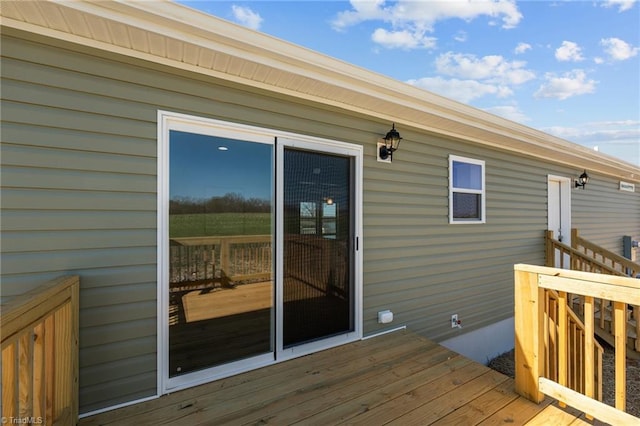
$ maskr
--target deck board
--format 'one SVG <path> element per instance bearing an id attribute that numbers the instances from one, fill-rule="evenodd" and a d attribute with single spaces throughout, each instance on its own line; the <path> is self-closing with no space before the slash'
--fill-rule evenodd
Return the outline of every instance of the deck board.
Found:
<path id="1" fill-rule="evenodd" d="M 544 424 L 545 417 L 559 419 L 557 424 L 582 424 L 578 414 L 552 407 L 548 399 L 538 406 L 515 394 L 512 379 L 408 331 L 398 331 L 381 336 L 356 342 L 177 392 L 149 401 L 81 419 L 80 425 L 160 425 L 164 424 L 215 425 L 291 425 L 335 425 L 339 424 L 360 425 L 467 425 L 526 424 L 533 419 L 532 424 Z"/>

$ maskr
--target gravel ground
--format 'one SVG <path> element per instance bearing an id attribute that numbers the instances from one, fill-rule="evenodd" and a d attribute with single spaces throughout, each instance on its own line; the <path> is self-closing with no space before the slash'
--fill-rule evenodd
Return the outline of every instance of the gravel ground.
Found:
<path id="1" fill-rule="evenodd" d="M 640 361 L 636 360 L 627 359 L 626 382 L 626 399 L 626 412 L 640 418 Z M 615 387 L 614 370 L 614 353 L 613 348 L 606 344 L 603 344 L 605 351 L 603 358 L 603 402 L 613 406 L 615 401 L 614 392 Z M 491 360 L 488 365 L 491 368 L 513 378 L 514 376 L 514 351 L 510 351 Z"/>

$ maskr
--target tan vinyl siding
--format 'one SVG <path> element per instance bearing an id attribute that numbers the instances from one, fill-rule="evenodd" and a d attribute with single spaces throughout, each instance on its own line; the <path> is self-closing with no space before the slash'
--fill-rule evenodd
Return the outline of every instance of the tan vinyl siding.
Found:
<path id="1" fill-rule="evenodd" d="M 392 326 L 404 325 L 438 341 L 461 333 L 449 327 L 450 314 L 459 313 L 465 333 L 513 316 L 513 263 L 543 264 L 548 174 L 572 176 L 576 172 L 525 157 L 401 128 L 404 139 L 391 164 L 378 163 L 375 157 L 375 143 L 391 124 L 324 105 L 314 105 L 216 80 L 110 54 L 101 57 L 87 49 L 48 40 L 25 41 L 5 34 L 3 38 L 2 211 L 3 297 L 19 294 L 50 278 L 70 272 L 81 275 L 80 412 L 86 412 L 156 394 L 156 293 L 156 197 L 157 110 L 167 110 L 364 145 L 363 243 L 364 255 L 364 333 L 369 335 L 389 328 L 376 323 L 376 311 L 389 308 L 396 314 Z M 486 161 L 486 224 L 448 224 L 448 156 L 452 154 Z M 613 181 L 602 187 L 595 178 L 582 195 L 574 192 L 574 223 L 595 229 L 603 218 L 581 216 L 578 205 L 600 214 L 600 199 L 625 204 L 618 221 L 636 218 L 631 227 L 640 235 L 638 193 L 626 197 L 636 202 L 628 207 L 621 194 L 608 195 Z M 619 224 L 609 225 L 618 233 Z"/>
<path id="2" fill-rule="evenodd" d="M 374 164 L 370 170 L 365 170 L 365 188 L 364 200 L 365 222 L 365 329 L 378 329 L 374 314 L 381 309 L 391 309 L 397 313 L 398 322 L 408 324 L 410 328 L 437 340 L 458 335 L 458 330 L 450 330 L 450 315 L 458 312 L 466 329 L 473 330 L 512 316 L 513 303 L 512 264 L 520 262 L 540 264 L 544 261 L 543 232 L 546 226 L 546 175 L 550 170 L 528 159 L 458 142 L 404 132 L 401 150 L 395 155 L 392 166 Z M 487 224 L 448 224 L 448 157 L 449 153 L 485 161 Z"/>
<path id="3" fill-rule="evenodd" d="M 5 36 L 3 43 L 3 82 L 7 81 L 3 109 L 3 244 L 3 255 L 10 266 L 3 269 L 3 293 L 7 296 L 23 292 L 49 277 L 71 272 L 81 275 L 80 412 L 87 412 L 156 394 L 156 267 L 156 159 L 157 111 L 161 109 L 354 142 L 371 139 L 370 122 L 323 108 L 319 109 L 203 81 L 203 77 L 173 75 L 155 66 L 146 68 Z M 375 123 L 381 133 L 388 125 Z"/>
<path id="4" fill-rule="evenodd" d="M 100 79 L 68 69 L 72 66 L 96 67 L 92 60 L 10 38 L 3 38 L 2 81 L 2 297 L 7 298 L 24 292 L 53 277 L 73 273 L 81 276 L 80 309 L 80 359 L 81 413 L 156 394 L 157 311 L 156 294 L 156 134 L 155 111 L 149 109 L 143 121 L 144 109 L 134 107 L 135 103 L 106 97 L 110 80 Z M 93 83 L 82 87 L 81 80 Z"/>
<path id="5" fill-rule="evenodd" d="M 636 239 L 640 238 L 640 185 L 636 185 L 636 192 L 632 193 L 619 190 L 619 181 L 591 173 L 591 178 L 585 189 L 573 191 L 572 209 L 573 217 L 573 227 L 578 228 L 581 236 L 618 254 L 623 255 L 623 236 L 630 235 Z M 599 220 L 605 216 L 607 220 Z"/>

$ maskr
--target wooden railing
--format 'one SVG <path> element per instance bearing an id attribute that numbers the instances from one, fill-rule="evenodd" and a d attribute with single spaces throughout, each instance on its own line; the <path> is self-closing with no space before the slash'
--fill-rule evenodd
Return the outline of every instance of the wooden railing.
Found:
<path id="1" fill-rule="evenodd" d="M 581 319 L 570 309 L 566 309 L 567 304 L 566 295 L 548 289 L 544 294 L 544 310 L 545 314 L 543 326 L 545 352 L 544 377 L 558 382 L 562 373 L 566 376 L 566 386 L 578 392 L 585 393 L 588 381 L 584 372 L 587 360 L 586 354 L 587 335 L 585 326 Z M 593 371 L 594 389 L 594 398 L 602 402 L 602 391 L 603 379 L 602 364 L 604 349 L 598 342 L 594 340 L 591 361 L 595 363 Z M 566 353 L 561 352 L 559 342 L 564 338 L 560 334 L 560 330 L 566 330 L 567 349 Z"/>
<path id="2" fill-rule="evenodd" d="M 552 231 L 546 231 L 546 266 L 551 267 L 566 268 L 574 270 L 627 277 L 628 276 L 635 277 L 640 271 L 640 265 L 607 250 L 579 236 L 577 229 L 572 229 L 572 248 L 554 239 Z M 609 343 L 613 345 L 613 339 L 612 302 L 602 299 L 596 299 L 596 304 L 598 308 L 595 313 L 597 320 L 596 327 L 599 335 Z M 629 356 L 640 359 L 640 306 L 630 304 L 627 313 L 626 319 L 629 325 L 628 336 Z M 583 300 L 580 296 L 575 297 L 569 296 L 569 305 L 575 308 L 583 316 Z"/>
<path id="3" fill-rule="evenodd" d="M 214 286 L 218 283 L 224 286 L 230 283 L 252 280 L 271 280 L 273 267 L 272 238 L 268 234 L 254 236 L 200 237 L 175 238 L 171 240 L 169 255 L 171 288 L 178 291 L 210 286 Z M 326 294 L 346 295 L 348 291 L 346 278 L 349 273 L 347 259 L 347 247 L 343 242 L 314 235 L 289 235 L 284 240 L 284 259 L 287 276 L 302 282 Z"/>
<path id="4" fill-rule="evenodd" d="M 635 277 L 640 273 L 640 265 L 624 257 L 610 251 L 585 239 L 580 236 L 578 230 L 574 228 L 572 231 L 571 244 L 573 248 L 583 253 L 587 256 L 606 265 L 612 270 L 617 272 L 617 275 Z"/>
<path id="5" fill-rule="evenodd" d="M 78 352 L 79 278 L 75 276 L 61 278 L 45 284 L 2 305 L 0 320 L 2 360 L 2 419 L 8 424 L 22 423 L 52 425 L 75 425 L 78 420 Z"/>
<path id="6" fill-rule="evenodd" d="M 339 240 L 325 238 L 315 235 L 290 235 L 285 238 L 284 245 L 284 265 L 287 276 L 304 283 L 309 287 L 319 291 L 324 294 L 331 294 L 345 298 L 349 291 L 348 286 L 348 248 L 345 243 Z M 295 300 L 300 297 L 309 297 L 293 294 L 289 295 Z M 298 291 L 307 292 L 303 287 L 299 287 Z"/>
<path id="7" fill-rule="evenodd" d="M 542 402 L 545 394 L 600 420 L 612 424 L 638 424 L 639 419 L 625 412 L 626 404 L 626 304 L 640 305 L 640 281 L 632 278 L 528 265 L 515 265 L 515 384 L 517 392 L 535 402 Z M 599 385 L 598 381 L 597 346 L 595 339 L 594 301 L 596 297 L 613 301 L 614 307 L 615 365 L 615 408 L 597 401 Z M 572 343 L 570 315 L 567 300 L 568 294 L 576 294 L 584 298 L 584 337 Z M 551 318 L 547 300 L 549 292 L 557 292 L 557 319 Z M 570 369 L 575 369 L 575 375 L 583 377 L 583 389 L 570 389 Z M 581 352 L 580 362 L 571 364 L 572 352 Z M 555 351 L 549 351 L 553 337 L 546 337 L 549 329 L 556 330 L 549 335 L 555 337 Z M 549 363 L 557 363 L 557 378 L 547 372 L 551 370 Z"/>
<path id="8" fill-rule="evenodd" d="M 596 273 L 626 276 L 612 267 L 600 261 L 583 251 L 581 251 L 574 247 L 565 244 L 553 238 L 553 231 L 546 231 L 546 266 L 566 269 L 570 269 Z"/>
<path id="9" fill-rule="evenodd" d="M 170 283 L 172 288 L 181 287 L 206 286 L 218 282 L 226 285 L 232 282 L 249 280 L 270 279 L 273 268 L 271 236 L 267 235 L 258 235 L 254 236 L 202 237 L 175 238 L 171 240 L 169 257 L 170 271 Z"/>

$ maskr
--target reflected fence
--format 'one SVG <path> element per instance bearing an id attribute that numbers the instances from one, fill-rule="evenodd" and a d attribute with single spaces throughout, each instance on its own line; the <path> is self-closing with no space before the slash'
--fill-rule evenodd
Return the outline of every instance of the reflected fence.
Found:
<path id="1" fill-rule="evenodd" d="M 175 238 L 170 240 L 169 259 L 170 269 L 169 274 L 170 290 L 175 291 L 212 288 L 218 286 L 232 286 L 239 282 L 250 281 L 270 280 L 273 268 L 272 245 L 272 237 L 268 235 L 255 235 L 251 236 L 205 237 L 195 237 Z"/>
<path id="2" fill-rule="evenodd" d="M 170 292 L 231 286 L 246 282 L 267 281 L 271 280 L 273 275 L 273 252 L 272 235 L 250 235 L 248 236 L 196 237 L 174 238 L 170 240 L 169 261 Z M 344 297 L 348 292 L 349 273 L 348 262 L 348 246 L 343 242 L 311 235 L 290 235 L 285 238 L 284 265 L 287 277 L 295 279 L 325 294 L 332 294 Z"/>

